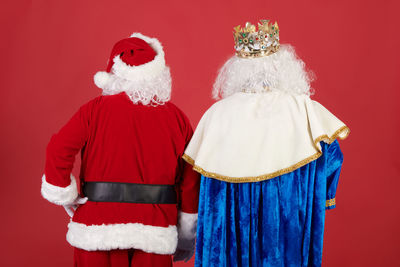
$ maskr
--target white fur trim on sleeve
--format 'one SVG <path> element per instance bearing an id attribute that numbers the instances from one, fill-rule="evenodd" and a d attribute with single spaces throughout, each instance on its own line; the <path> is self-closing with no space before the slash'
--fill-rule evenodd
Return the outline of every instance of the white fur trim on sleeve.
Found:
<path id="1" fill-rule="evenodd" d="M 57 186 L 51 184 L 46 181 L 46 177 L 44 174 L 42 178 L 41 193 L 44 198 L 53 203 L 59 205 L 65 205 L 73 203 L 74 201 L 78 196 L 78 191 L 75 177 L 71 174 L 71 183 L 67 187 L 63 187 Z"/>
<path id="2" fill-rule="evenodd" d="M 198 214 L 187 213 L 180 211 L 178 214 L 178 248 L 184 250 L 194 250 L 195 240 L 196 237 L 197 223 Z"/>
<path id="3" fill-rule="evenodd" d="M 175 252 L 177 244 L 177 231 L 176 226 L 172 225 L 165 227 L 146 225 L 139 223 L 113 224 L 87 225 L 71 221 L 68 226 L 67 240 L 72 246 L 89 251 L 102 250 L 124 249 L 135 248 L 149 253 L 164 254 L 172 254 Z"/>

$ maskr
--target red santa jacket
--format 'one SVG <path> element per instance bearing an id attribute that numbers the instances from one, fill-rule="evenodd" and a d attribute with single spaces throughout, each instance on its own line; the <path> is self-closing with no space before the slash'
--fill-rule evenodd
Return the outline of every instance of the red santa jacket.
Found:
<path id="1" fill-rule="evenodd" d="M 196 228 L 199 184 L 199 176 L 181 158 L 193 132 L 187 117 L 173 104 L 168 102 L 163 105 L 153 106 L 133 103 L 123 91 L 117 95 L 100 96 L 82 106 L 79 110 L 61 130 L 52 137 L 47 149 L 45 172 L 42 182 L 42 195 L 49 201 L 59 205 L 72 204 L 78 195 L 77 183 L 71 173 L 76 153 L 80 151 L 82 160 L 79 180 L 87 182 L 111 182 L 178 185 L 178 194 L 179 204 L 145 204 L 109 202 L 88 202 L 78 207 L 68 226 L 67 240 L 72 246 L 87 250 L 105 250 L 134 248 L 149 252 L 161 254 L 173 254 L 177 246 L 178 238 L 186 240 L 194 240 Z"/>

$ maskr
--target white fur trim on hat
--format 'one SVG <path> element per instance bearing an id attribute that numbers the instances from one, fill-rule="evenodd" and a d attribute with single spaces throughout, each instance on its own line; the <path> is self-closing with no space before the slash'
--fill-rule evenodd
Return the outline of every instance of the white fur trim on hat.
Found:
<path id="1" fill-rule="evenodd" d="M 87 225 L 71 221 L 68 226 L 67 240 L 72 246 L 89 251 L 102 250 L 125 249 L 133 248 L 142 250 L 149 253 L 164 254 L 172 254 L 175 252 L 177 244 L 177 231 L 176 226 L 163 227 L 146 225 L 140 223 L 89 225 Z"/>
<path id="2" fill-rule="evenodd" d="M 198 214 L 187 213 L 180 211 L 179 210 L 178 217 L 178 248 L 184 250 L 194 250 L 196 235 Z"/>
<path id="3" fill-rule="evenodd" d="M 59 205 L 65 205 L 73 203 L 76 198 L 78 197 L 78 193 L 76 181 L 75 177 L 71 174 L 71 183 L 67 187 L 63 187 L 57 186 L 51 184 L 46 181 L 46 177 L 44 174 L 42 178 L 41 193 L 44 198 L 53 203 Z"/>

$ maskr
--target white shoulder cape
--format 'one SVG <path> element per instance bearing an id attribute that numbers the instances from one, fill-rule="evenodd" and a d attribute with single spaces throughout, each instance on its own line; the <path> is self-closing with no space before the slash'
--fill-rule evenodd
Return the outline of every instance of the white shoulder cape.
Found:
<path id="1" fill-rule="evenodd" d="M 320 141 L 331 143 L 338 137 L 342 139 L 346 138 L 349 133 L 349 128 L 320 104 L 303 95 L 292 95 L 280 92 L 273 92 L 252 94 L 240 92 L 215 103 L 202 117 L 183 157 L 188 163 L 192 164 L 196 171 L 208 177 L 230 182 L 254 182 L 269 179 L 292 171 L 318 158 L 322 154 L 321 150 Z"/>

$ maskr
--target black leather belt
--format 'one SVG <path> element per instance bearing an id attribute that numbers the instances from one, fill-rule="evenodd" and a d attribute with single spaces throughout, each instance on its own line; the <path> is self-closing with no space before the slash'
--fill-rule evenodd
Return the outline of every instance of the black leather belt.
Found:
<path id="1" fill-rule="evenodd" d="M 83 192 L 89 201 L 100 202 L 114 202 L 135 203 L 158 204 L 177 204 L 177 197 L 174 185 L 157 185 L 141 184 L 127 183 L 105 182 L 86 182 L 83 186 Z"/>

